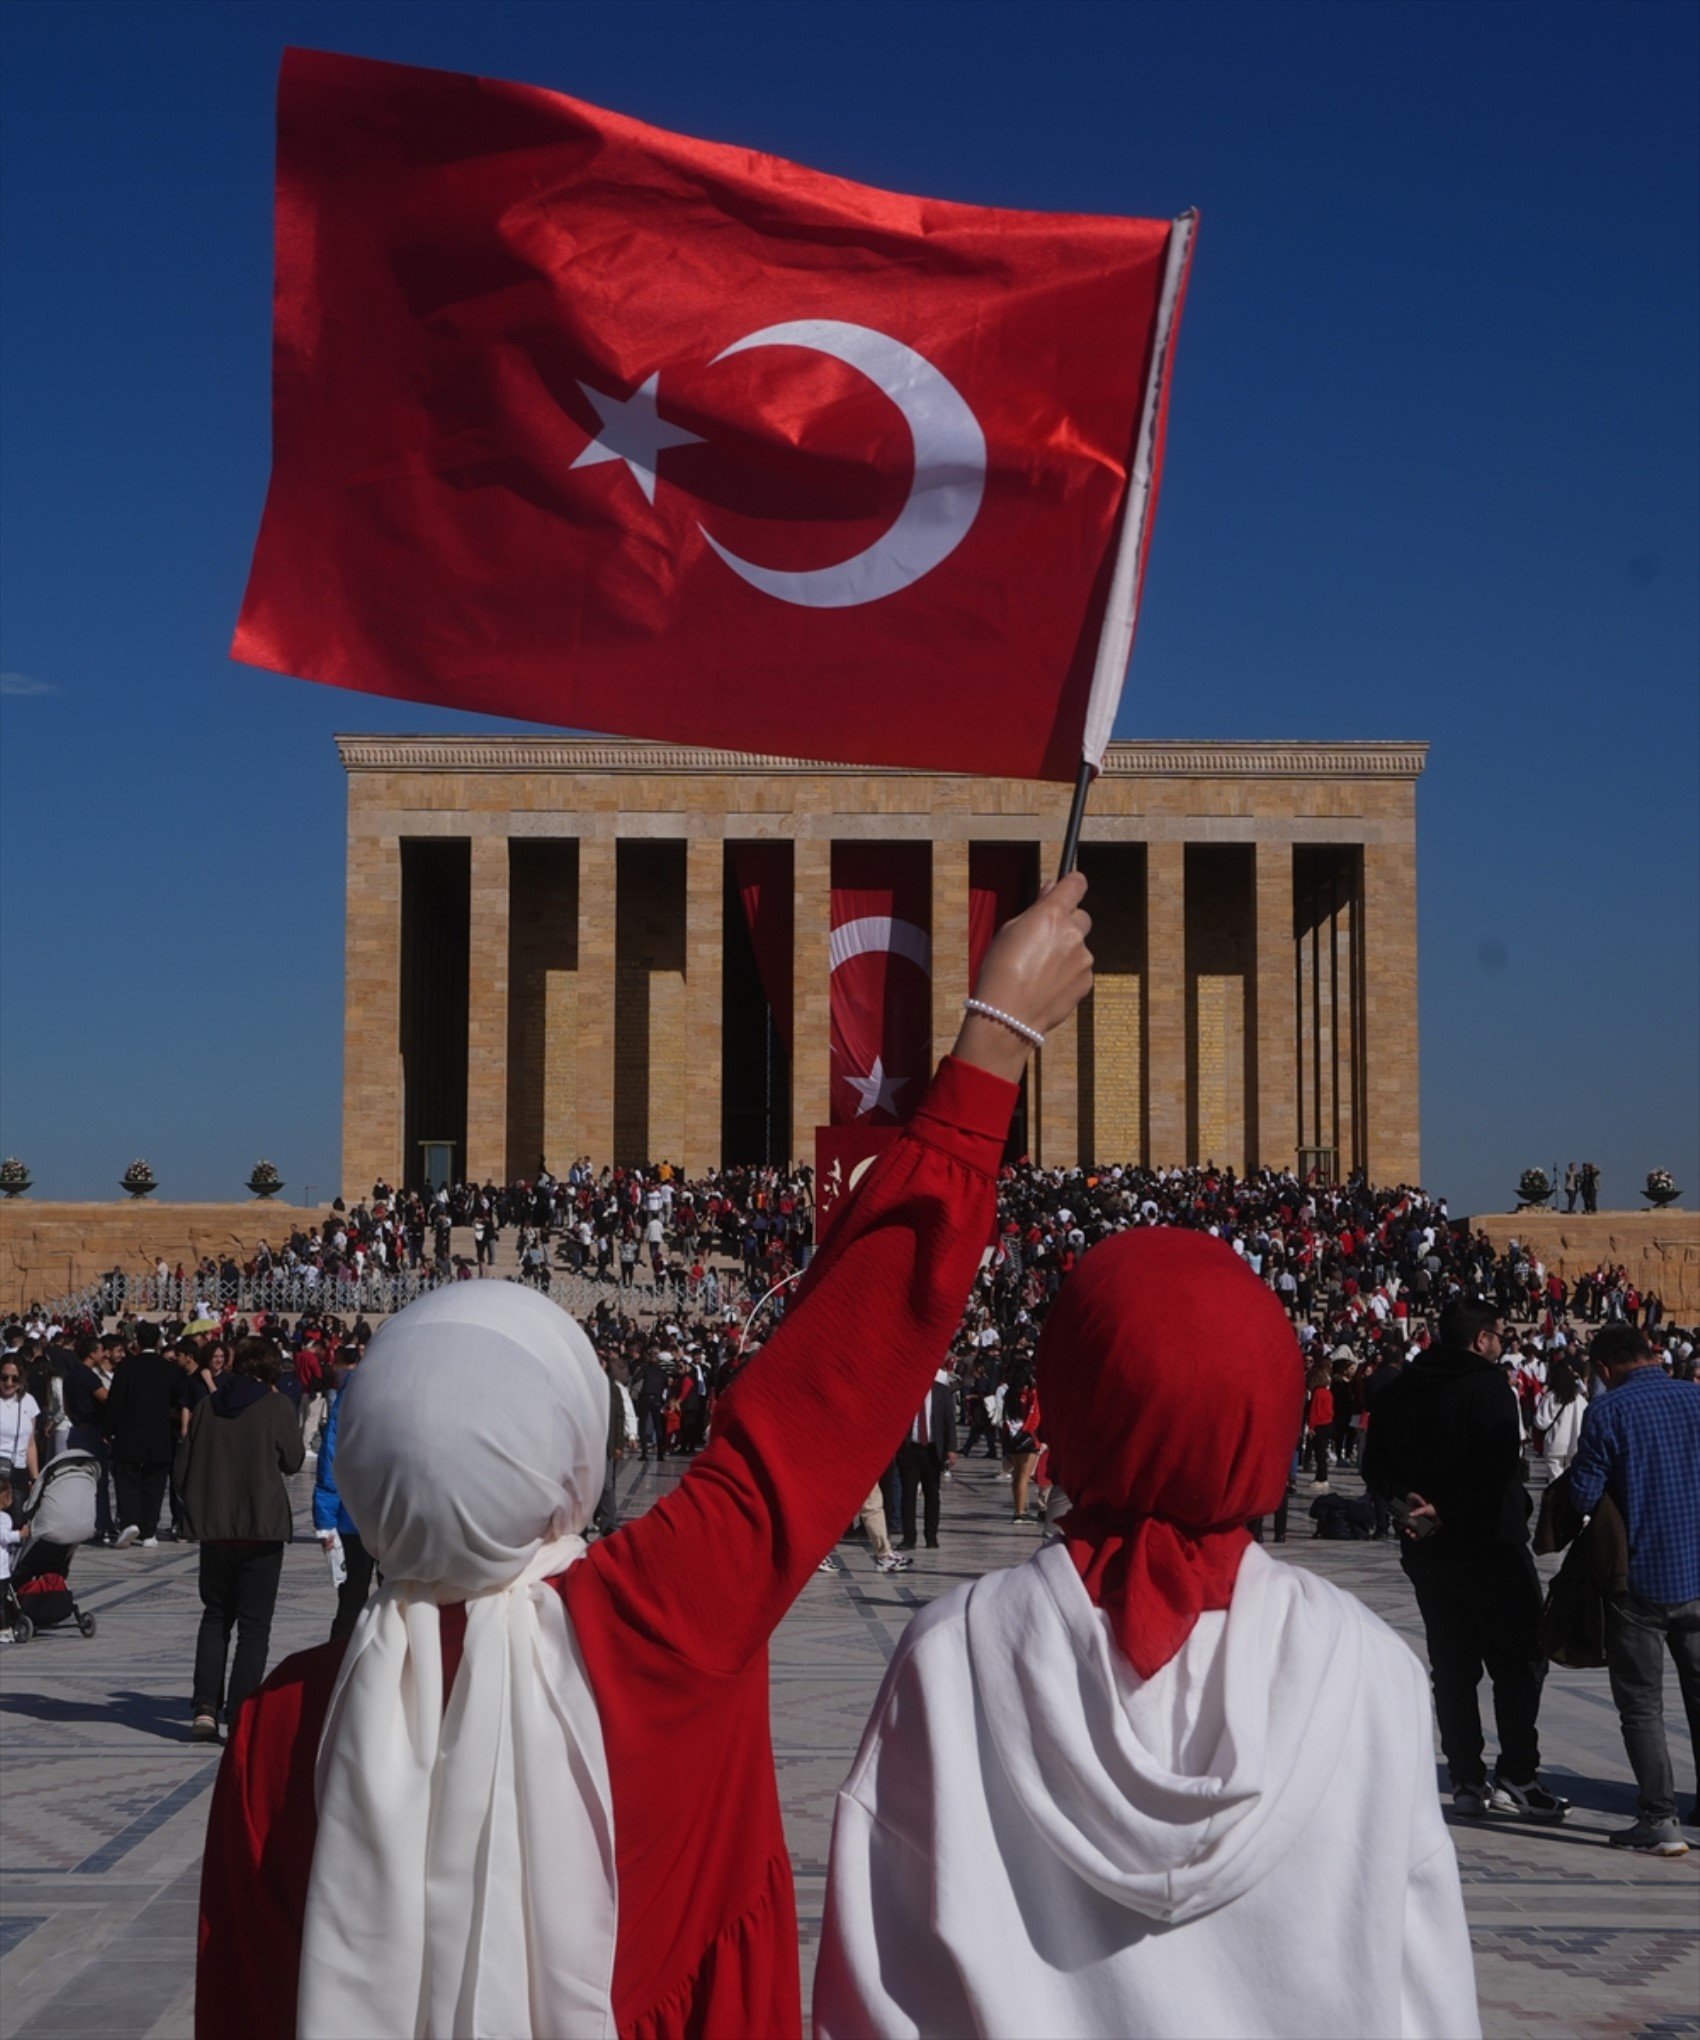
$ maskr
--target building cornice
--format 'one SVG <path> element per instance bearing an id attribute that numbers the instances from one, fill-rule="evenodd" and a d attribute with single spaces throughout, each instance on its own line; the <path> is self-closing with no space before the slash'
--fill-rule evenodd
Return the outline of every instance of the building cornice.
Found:
<path id="1" fill-rule="evenodd" d="M 983 776 L 913 768 L 875 767 L 773 758 L 753 753 L 615 739 L 535 736 L 390 736 L 339 734 L 335 740 L 346 772 L 553 774 L 729 774 L 791 777 L 852 775 L 865 778 L 954 778 Z M 1112 742 L 1105 756 L 1105 777 L 1145 779 L 1169 778 L 1416 779 L 1424 770 L 1428 748 L 1426 742 L 1169 742 Z"/>

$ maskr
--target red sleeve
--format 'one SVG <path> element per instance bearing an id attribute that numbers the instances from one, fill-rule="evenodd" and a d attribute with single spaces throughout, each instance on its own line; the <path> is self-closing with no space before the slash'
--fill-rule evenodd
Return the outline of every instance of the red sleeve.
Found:
<path id="1" fill-rule="evenodd" d="M 714 1439 L 673 1493 L 620 1533 L 595 1545 L 586 1559 L 620 1619 L 663 1648 L 708 1671 L 733 1672 L 760 1649 L 888 1464 L 955 1332 L 993 1222 L 996 1178 L 1017 1087 L 953 1058 L 945 1058 L 919 1111 L 842 1206 L 780 1329 L 714 1407 Z"/>
<path id="2" fill-rule="evenodd" d="M 283 1662 L 237 1716 L 216 1780 L 202 1868 L 195 2018 L 196 2040 L 294 2040 L 302 1926 L 316 1830 L 313 1777 L 320 1731 L 345 1646 L 337 1642 L 293 1657 Z"/>

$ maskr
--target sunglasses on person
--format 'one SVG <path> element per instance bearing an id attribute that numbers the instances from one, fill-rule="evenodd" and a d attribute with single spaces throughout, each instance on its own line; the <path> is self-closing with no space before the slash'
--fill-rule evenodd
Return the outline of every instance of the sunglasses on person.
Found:
<path id="1" fill-rule="evenodd" d="M 22 1376 L 16 1372 L 0 1372 L 0 1386 L 21 1384 Z"/>

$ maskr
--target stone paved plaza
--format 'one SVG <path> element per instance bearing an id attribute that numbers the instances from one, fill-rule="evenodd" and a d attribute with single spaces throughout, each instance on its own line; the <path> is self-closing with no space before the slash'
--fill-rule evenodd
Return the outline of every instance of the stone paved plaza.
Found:
<path id="1" fill-rule="evenodd" d="M 198 1611 L 193 1548 L 165 1545 L 151 1552 L 81 1554 L 72 1581 L 99 1629 L 89 1642 L 67 1628 L 0 1652 L 0 2040 L 19 2034 L 125 2040 L 189 2034 L 199 1857 L 216 1756 L 186 1739 L 186 1692 Z M 1549 1776 L 1575 1803 L 1567 1825 L 1543 1832 L 1500 1821 L 1456 1826 L 1488 2035 L 1574 2035 L 1589 2040 L 1670 2040 L 1700 2033 L 1700 1849 L 1672 1863 L 1608 1854 L 1604 1833 L 1634 1815 L 1634 1795 L 1603 1673 L 1552 1673 L 1541 1724 Z M 984 1459 L 960 1467 L 945 1491 L 944 1542 L 907 1576 L 881 1576 L 857 1541 L 840 1546 L 844 1571 L 812 1580 L 773 1648 L 774 1738 L 802 1917 L 805 1985 L 814 1963 L 833 1801 L 898 1633 L 929 1597 L 1032 1548 L 1040 1533 L 1007 1522 L 1007 1490 Z M 1416 1635 L 1410 1596 L 1388 1545 L 1314 1543 L 1298 1515 L 1285 1554 L 1353 1590 L 1408 1638 Z M 332 1598 L 318 1546 L 303 1540 L 288 1552 L 272 1659 L 323 1638 Z M 632 1467 L 621 1484 L 634 1510 L 647 1506 L 675 1472 Z M 1695 1787 L 1671 1678 L 1666 1687 L 1684 1803 Z M 296 1480 L 299 1535 L 308 1537 L 306 1478 Z M 1295 1931 L 1303 1931 L 1303 1878 L 1294 1880 Z"/>

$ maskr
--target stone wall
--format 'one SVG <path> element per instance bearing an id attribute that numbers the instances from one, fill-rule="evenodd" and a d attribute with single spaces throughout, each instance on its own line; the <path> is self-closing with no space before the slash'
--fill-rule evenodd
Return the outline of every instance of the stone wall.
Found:
<path id="1" fill-rule="evenodd" d="M 1467 1222 L 1502 1248 L 1514 1237 L 1531 1246 L 1549 1268 L 1556 1268 L 1568 1283 L 1601 1265 L 1626 1267 L 1641 1292 L 1656 1291 L 1665 1305 L 1667 1318 L 1686 1324 L 1700 1323 L 1700 1213 L 1669 1208 L 1663 1212 L 1603 1212 L 1590 1216 L 1549 1212 L 1476 1215 Z"/>
<path id="2" fill-rule="evenodd" d="M 152 1199 L 111 1202 L 47 1202 L 24 1197 L 0 1200 L 0 1310 L 15 1310 L 81 1289 L 116 1266 L 131 1274 L 148 1273 L 162 1254 L 171 1266 L 192 1266 L 202 1256 L 233 1252 L 245 1260 L 262 1238 L 279 1247 L 297 1227 L 311 1228 L 322 1222 L 323 1211 L 257 1199 L 227 1204 L 162 1203 Z"/>

